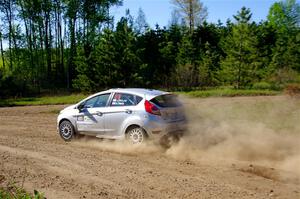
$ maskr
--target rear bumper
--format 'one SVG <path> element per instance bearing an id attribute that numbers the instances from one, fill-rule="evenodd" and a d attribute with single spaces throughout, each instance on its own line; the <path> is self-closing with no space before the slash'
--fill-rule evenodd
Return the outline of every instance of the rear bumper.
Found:
<path id="1" fill-rule="evenodd" d="M 144 125 L 144 129 L 146 130 L 148 135 L 151 137 L 161 137 L 167 134 L 183 134 L 187 129 L 187 121 L 185 120 L 176 121 L 172 122 L 166 122 L 162 120 L 163 121 L 149 121 Z"/>

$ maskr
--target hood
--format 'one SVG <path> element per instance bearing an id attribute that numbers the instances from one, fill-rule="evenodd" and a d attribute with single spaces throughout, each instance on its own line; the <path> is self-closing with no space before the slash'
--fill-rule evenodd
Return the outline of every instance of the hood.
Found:
<path id="1" fill-rule="evenodd" d="M 68 106 L 61 111 L 59 112 L 61 113 L 68 110 L 74 109 L 76 106 L 76 104 L 74 104 L 69 106 Z"/>

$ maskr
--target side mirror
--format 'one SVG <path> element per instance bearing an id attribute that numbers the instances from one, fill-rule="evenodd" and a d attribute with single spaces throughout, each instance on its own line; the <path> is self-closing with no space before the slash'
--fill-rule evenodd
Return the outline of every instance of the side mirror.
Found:
<path id="1" fill-rule="evenodd" d="M 82 111 L 84 108 L 84 103 L 80 104 L 77 106 L 77 109 L 80 111 L 78 112 L 82 112 Z"/>

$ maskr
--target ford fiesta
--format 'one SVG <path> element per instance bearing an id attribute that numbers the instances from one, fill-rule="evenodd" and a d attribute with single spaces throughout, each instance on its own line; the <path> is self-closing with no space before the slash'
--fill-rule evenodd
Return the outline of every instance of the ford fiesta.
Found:
<path id="1" fill-rule="evenodd" d="M 59 134 L 65 141 L 69 141 L 77 135 L 81 134 L 94 136 L 99 138 L 118 139 L 126 139 L 134 144 L 142 142 L 149 138 L 177 137 L 183 133 L 186 127 L 186 120 L 183 107 L 175 95 L 164 91 L 145 89 L 112 89 L 94 94 L 74 105 L 67 107 L 60 112 L 57 119 L 57 126 Z"/>

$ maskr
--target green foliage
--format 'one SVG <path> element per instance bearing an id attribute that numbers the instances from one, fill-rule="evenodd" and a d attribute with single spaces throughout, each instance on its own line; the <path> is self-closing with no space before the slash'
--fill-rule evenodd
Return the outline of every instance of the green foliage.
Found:
<path id="1" fill-rule="evenodd" d="M 253 89 L 256 90 L 273 90 L 273 88 L 271 84 L 267 82 L 256 82 L 258 83 L 254 83 L 252 86 Z"/>
<path id="2" fill-rule="evenodd" d="M 43 199 L 45 198 L 43 193 L 38 192 L 37 189 L 36 191 L 35 189 L 33 194 L 31 194 L 27 192 L 22 188 L 18 187 L 15 185 L 10 185 L 6 188 L 4 188 L 0 187 L 0 198 L 3 199 Z"/>
<path id="3" fill-rule="evenodd" d="M 92 82 L 92 80 L 84 74 L 79 74 L 77 77 L 77 79 L 73 80 L 73 87 L 78 90 L 85 92 L 86 92 L 90 91 L 93 86 L 94 82 Z"/>
<path id="4" fill-rule="evenodd" d="M 287 68 L 282 68 L 284 69 L 279 69 L 277 70 L 269 77 L 268 82 L 272 85 L 272 89 L 275 90 L 283 90 L 286 86 L 287 84 L 294 83 L 299 83 L 300 81 L 299 74 L 297 71 Z"/>
<path id="5" fill-rule="evenodd" d="M 215 86 L 219 84 L 218 74 L 219 66 L 220 65 L 219 62 L 220 56 L 216 49 L 213 47 L 207 42 L 205 45 L 204 51 L 201 62 L 200 61 L 198 72 L 199 70 L 199 77 L 200 85 L 207 86 Z"/>
<path id="6" fill-rule="evenodd" d="M 242 89 L 244 90 L 234 89 L 214 89 L 212 90 L 202 90 L 198 91 L 182 92 L 178 94 L 182 94 L 193 97 L 203 97 L 201 98 L 208 97 L 226 97 L 245 96 L 266 96 L 277 95 L 281 93 L 277 91 L 263 90 L 248 90 Z"/>
<path id="7" fill-rule="evenodd" d="M 80 51 L 75 62 L 77 66 L 76 68 L 79 75 L 76 78 L 73 83 L 74 88 L 76 88 L 82 91 L 94 91 L 98 89 L 110 87 L 126 87 L 141 83 L 141 78 L 137 72 L 141 64 L 142 64 L 137 54 L 134 41 L 135 39 L 132 27 L 131 17 L 129 14 L 127 17 L 123 17 L 118 23 L 115 32 L 106 29 L 99 39 L 98 44 L 87 59 L 84 55 L 84 50 Z"/>
<path id="8" fill-rule="evenodd" d="M 2 58 L 1 54 L 0 57 L 0 70 L 4 70 L 4 66 L 8 64 L 6 58 L 4 57 Z M 4 59 L 4 64 L 3 62 Z"/>
<path id="9" fill-rule="evenodd" d="M 60 89 L 77 90 L 85 92 L 92 92 L 113 87 L 157 87 L 172 90 L 178 89 L 189 90 L 196 88 L 231 86 L 238 88 L 245 88 L 272 89 L 279 90 L 284 88 L 286 84 L 298 81 L 300 70 L 300 5 L 296 0 L 286 0 L 276 2 L 271 6 L 267 20 L 257 23 L 251 22 L 252 14 L 249 9 L 243 8 L 234 17 L 234 21 L 227 20 L 226 24 L 205 22 L 206 12 L 205 6 L 199 1 L 174 1 L 176 5 L 185 5 L 181 8 L 196 8 L 192 10 L 180 10 L 181 14 L 187 17 L 188 25 L 178 22 L 182 16 L 175 13 L 169 27 L 162 28 L 158 25 L 154 28 L 148 27 L 145 14 L 140 8 L 136 21 L 127 9 L 125 16 L 115 23 L 109 12 L 111 6 L 121 5 L 121 0 L 86 1 L 68 0 L 47 0 L 43 1 L 7 0 L 0 10 L 0 21 L 1 25 L 0 36 L 0 98 L 31 96 L 35 94 L 39 94 L 44 90 L 54 91 Z M 3 44 L 8 44 L 8 48 L 3 49 Z M 196 17 L 200 23 L 195 22 Z"/>
<path id="10" fill-rule="evenodd" d="M 271 6 L 271 7 L 269 11 L 268 18 L 269 23 L 270 21 L 270 25 L 276 28 L 278 32 L 284 33 L 295 27 L 300 25 L 300 7 L 299 3 L 295 0 L 284 0 L 276 2 Z"/>
<path id="11" fill-rule="evenodd" d="M 44 105 L 51 105 L 70 104 L 74 104 L 80 101 L 88 96 L 88 94 L 71 94 L 73 95 L 51 96 L 38 97 L 26 98 L 8 99 L 2 100 L 0 98 L 0 107 L 15 106 L 21 106 Z M 193 97 L 223 97 L 246 96 L 250 96 L 271 95 L 277 95 L 282 92 L 264 89 L 260 89 L 242 90 L 227 88 L 219 88 L 217 89 L 201 90 L 176 92 L 177 94 L 181 94 Z M 57 114 L 59 110 L 52 110 L 45 113 L 53 113 Z"/>
<path id="12" fill-rule="evenodd" d="M 7 99 L 0 99 L 0 107 L 7 106 L 20 106 L 39 105 L 48 105 L 67 104 L 73 104 L 78 102 L 86 97 L 87 97 L 87 95 L 81 94 L 71 94 L 73 95 L 59 96 L 47 96 L 41 97 L 23 98 L 19 98 L 13 99 L 15 98 Z"/>
<path id="13" fill-rule="evenodd" d="M 176 60 L 177 60 L 177 64 L 175 72 L 176 81 L 178 85 L 185 87 L 191 87 L 196 85 L 198 76 L 196 62 L 196 56 L 195 54 L 196 50 L 193 44 L 193 42 L 189 34 L 183 36 L 182 40 L 178 48 L 178 52 Z"/>
<path id="14" fill-rule="evenodd" d="M 195 62 L 195 50 L 196 50 L 193 44 L 193 42 L 191 37 L 189 34 L 185 34 L 182 38 L 181 42 L 178 48 L 179 50 L 178 54 L 177 55 L 177 63 L 181 65 L 187 64 L 191 64 Z"/>
<path id="15" fill-rule="evenodd" d="M 287 69 L 293 69 L 299 72 L 300 70 L 300 32 L 299 28 L 300 22 L 300 5 L 297 1 L 293 0 L 285 0 L 283 1 L 277 2 L 272 5 L 270 9 L 268 17 L 269 25 L 276 30 L 276 35 L 277 39 L 275 43 L 275 47 L 273 49 L 272 59 L 271 66 L 273 70 L 282 69 L 286 68 Z"/>
<path id="16" fill-rule="evenodd" d="M 297 33 L 292 34 L 290 33 L 282 34 L 278 34 L 278 39 L 277 39 L 275 48 L 273 50 L 273 55 L 271 65 L 274 69 L 274 70 L 286 68 L 289 69 L 293 69 L 299 71 L 300 71 L 300 53 L 299 55 L 300 49 L 300 40 L 298 35 L 300 35 L 300 33 L 298 29 Z"/>
<path id="17" fill-rule="evenodd" d="M 221 62 L 222 68 L 221 74 L 226 82 L 233 84 L 237 88 L 248 86 L 255 78 L 261 64 L 259 59 L 257 55 L 257 45 L 258 41 L 254 31 L 255 31 L 254 25 L 250 24 L 251 14 L 250 10 L 244 7 L 240 11 L 235 17 L 237 22 L 233 25 L 232 32 L 225 38 L 224 43 L 224 50 L 227 55 L 225 59 Z"/>

